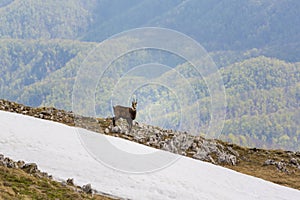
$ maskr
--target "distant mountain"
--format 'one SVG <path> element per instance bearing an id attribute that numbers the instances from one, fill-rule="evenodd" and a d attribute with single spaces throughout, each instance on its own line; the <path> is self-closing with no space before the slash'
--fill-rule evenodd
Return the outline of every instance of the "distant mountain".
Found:
<path id="1" fill-rule="evenodd" d="M 92 8 L 91 1 L 74 0 L 60 1 L 48 1 L 48 2 L 37 0 L 15 1 L 11 0 L 9 4 L 3 4 L 0 10 L 0 34 L 1 38 L 31 39 L 75 39 L 88 30 L 89 26 L 92 22 L 92 13 L 88 10 Z"/>
<path id="2" fill-rule="evenodd" d="M 35 106 L 41 105 L 54 88 L 51 88 L 49 82 L 54 82 L 58 83 L 62 80 L 58 78 L 48 78 L 50 77 L 54 77 L 57 72 L 61 70 L 64 71 L 64 78 L 75 77 L 79 66 L 82 59 L 78 60 L 80 58 L 84 55 L 84 51 L 90 49 L 95 44 L 91 43 L 87 43 L 65 40 L 28 40 L 6 39 L 2 39 L 0 43 L 0 97 L 8 99 L 14 99 L 27 104 Z M 42 87 L 36 88 L 36 92 L 32 90 L 34 85 L 45 80 L 48 82 L 47 90 L 41 93 L 37 91 L 42 91 Z M 36 96 L 29 98 L 23 97 L 29 91 L 33 94 L 41 95 L 40 97 Z M 71 61 L 76 60 L 76 67 Z M 63 88 L 66 85 L 62 84 Z"/>
<path id="3" fill-rule="evenodd" d="M 29 0 L 25 1 L 13 1 L 5 0 L 0 5 L 0 38 L 38 39 L 74 39 L 88 41 L 101 41 L 114 34 L 133 28 L 147 26 L 156 26 L 170 28 L 185 33 L 199 42 L 210 51 L 223 50 L 245 50 L 255 48 L 272 48 L 273 55 L 279 52 L 284 55 L 286 51 L 293 53 L 293 49 L 299 52 L 300 40 L 300 18 L 298 12 L 300 8 L 300 2 L 296 0 L 284 0 L 280 1 L 266 0 L 247 0 L 243 1 L 233 0 L 214 0 L 208 1 L 200 0 L 168 0 L 164 1 L 156 0 L 129 1 L 105 0 L 96 1 L 92 0 L 85 1 L 81 0 L 53 1 L 49 2 Z M 291 60 L 300 60 L 295 57 Z M 286 48 L 281 49 L 282 45 Z"/>
<path id="4" fill-rule="evenodd" d="M 300 24 L 300 18 L 296 11 L 300 9 L 300 1 L 293 1 L 253 0 L 240 1 L 236 0 L 231 0 L 227 1 L 223 0 L 203 1 L 192 0 L 186 1 L 166 14 L 163 18 L 156 20 L 156 24 L 172 28 L 183 32 L 191 36 L 202 43 L 206 47 L 211 50 L 230 49 L 240 49 L 261 48 L 267 46 L 279 44 L 298 44 L 299 48 L 299 39 L 300 27 L 295 24 Z"/>

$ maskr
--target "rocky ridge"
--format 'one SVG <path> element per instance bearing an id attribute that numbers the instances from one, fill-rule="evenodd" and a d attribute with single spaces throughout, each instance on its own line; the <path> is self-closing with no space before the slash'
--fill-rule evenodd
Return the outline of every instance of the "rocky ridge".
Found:
<path id="1" fill-rule="evenodd" d="M 39 108 L 33 108 L 4 100 L 0 100 L 0 110 L 18 113 L 35 117 L 42 119 L 50 120 L 69 125 L 84 128 L 96 132 L 122 138 L 152 147 L 164 150 L 178 154 L 224 166 L 231 169 L 247 174 L 258 177 L 283 185 L 295 188 L 300 190 L 300 152 L 295 152 L 279 150 L 267 150 L 252 148 L 241 147 L 234 144 L 229 144 L 219 140 L 209 140 L 199 136 L 191 135 L 185 132 L 164 129 L 141 123 L 135 123 L 131 132 L 127 132 L 127 123 L 123 120 L 118 120 L 116 127 L 112 127 L 112 121 L 108 118 L 95 118 L 78 116 L 71 112 L 50 108 L 43 107 Z"/>
<path id="2" fill-rule="evenodd" d="M 118 121 L 119 126 L 113 127 L 110 119 L 94 118 L 78 116 L 73 113 L 53 108 L 42 107 L 40 108 L 33 108 L 12 102 L 0 100 L 0 110 L 3 110 L 16 113 L 32 116 L 37 118 L 49 120 L 83 128 L 93 131 L 122 138 L 149 146 L 185 156 L 188 156 L 192 158 L 210 162 L 217 164 L 224 164 L 237 165 L 239 153 L 229 147 L 225 146 L 216 140 L 208 140 L 198 136 L 194 136 L 184 132 L 175 131 L 171 130 L 167 130 L 157 127 L 140 123 L 141 124 L 136 123 L 131 132 L 128 134 L 126 121 L 122 120 Z"/>
<path id="3" fill-rule="evenodd" d="M 123 138 L 149 146 L 185 156 L 191 157 L 192 158 L 210 162 L 216 164 L 223 164 L 236 165 L 239 153 L 228 146 L 223 145 L 219 141 L 215 140 L 209 140 L 202 137 L 198 136 L 191 135 L 185 132 L 170 130 L 166 130 L 161 128 L 148 125 L 141 123 L 136 123 L 134 127 L 131 132 L 127 132 L 127 125 L 125 120 L 118 120 L 119 125 L 115 127 L 112 127 L 111 124 L 104 130 L 107 134 L 111 133 L 114 135 L 121 135 Z M 107 119 L 107 124 L 111 123 Z"/>

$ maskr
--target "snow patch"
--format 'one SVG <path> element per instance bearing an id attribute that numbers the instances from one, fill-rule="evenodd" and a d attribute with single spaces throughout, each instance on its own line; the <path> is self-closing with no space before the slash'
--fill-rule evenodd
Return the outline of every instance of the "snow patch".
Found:
<path id="1" fill-rule="evenodd" d="M 0 152 L 9 157 L 15 160 L 23 160 L 27 162 L 33 162 L 37 163 L 40 169 L 51 174 L 56 178 L 61 179 L 74 178 L 74 183 L 80 185 L 91 183 L 92 187 L 96 190 L 125 198 L 136 199 L 162 199 L 166 200 L 177 199 L 274 199 L 283 200 L 300 199 L 300 191 L 271 183 L 267 181 L 239 173 L 225 168 L 201 161 L 180 156 L 174 163 L 158 171 L 151 173 L 138 174 L 126 173 L 107 167 L 96 160 L 93 157 L 82 144 L 81 140 L 78 136 L 78 129 L 57 123 L 17 114 L 0 111 Z M 87 132 L 100 140 L 109 138 L 110 141 L 115 141 L 114 145 L 118 146 L 122 149 L 127 148 L 128 152 L 148 153 L 152 153 L 149 147 L 144 146 L 128 141 L 99 134 L 100 133 Z M 158 159 L 171 155 L 171 153 L 155 150 L 160 153 Z M 154 165 L 156 161 L 150 160 L 143 160 L 145 166 Z"/>

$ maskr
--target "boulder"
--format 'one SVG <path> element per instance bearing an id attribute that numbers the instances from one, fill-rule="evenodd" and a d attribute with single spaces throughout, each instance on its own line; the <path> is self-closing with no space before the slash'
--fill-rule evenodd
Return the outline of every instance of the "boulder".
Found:
<path id="1" fill-rule="evenodd" d="M 86 184 L 88 185 L 83 185 L 82 188 L 83 191 L 88 194 L 92 194 L 93 192 L 91 185 L 92 184 Z"/>
<path id="2" fill-rule="evenodd" d="M 114 133 L 120 133 L 121 129 L 119 126 L 115 126 L 114 128 L 113 126 L 111 131 Z"/>
<path id="3" fill-rule="evenodd" d="M 74 185 L 74 179 L 72 178 L 68 178 L 66 181 L 67 185 L 75 186 Z"/>
<path id="4" fill-rule="evenodd" d="M 237 161 L 237 160 L 236 156 L 225 153 L 223 153 L 219 155 L 218 160 L 219 163 L 224 163 L 234 165 L 236 165 Z"/>
<path id="5" fill-rule="evenodd" d="M 264 163 L 263 165 L 266 166 L 270 165 L 274 165 L 276 162 L 275 161 L 271 159 L 267 159 Z"/>
<path id="6" fill-rule="evenodd" d="M 22 169 L 25 165 L 25 162 L 23 161 L 18 161 L 17 164 L 18 168 Z"/>
<path id="7" fill-rule="evenodd" d="M 291 158 L 290 163 L 291 164 L 297 166 L 299 165 L 298 160 L 295 158 Z"/>
<path id="8" fill-rule="evenodd" d="M 202 149 L 198 149 L 198 150 L 193 156 L 193 158 L 198 159 L 204 161 L 208 161 L 209 157 L 208 152 Z"/>
<path id="9" fill-rule="evenodd" d="M 25 164 L 22 168 L 24 171 L 30 174 L 37 173 L 38 172 L 38 168 L 36 164 L 34 163 L 29 163 Z"/>

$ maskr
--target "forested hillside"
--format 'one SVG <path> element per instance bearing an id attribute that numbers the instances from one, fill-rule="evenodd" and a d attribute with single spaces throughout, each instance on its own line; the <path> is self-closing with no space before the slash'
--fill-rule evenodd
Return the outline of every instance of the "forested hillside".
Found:
<path id="1" fill-rule="evenodd" d="M 299 142 L 300 138 L 299 125 L 300 87 L 300 67 L 299 63 L 293 64 L 274 59 L 263 57 L 258 57 L 234 64 L 222 70 L 223 78 L 226 89 L 227 99 L 227 118 L 223 132 L 228 135 L 230 140 L 235 143 L 239 143 L 244 145 L 268 147 L 276 148 L 283 147 L 287 149 L 300 149 Z"/>
<path id="2" fill-rule="evenodd" d="M 62 69 L 65 79 L 75 77 L 80 63 L 77 58 L 84 54 L 84 52 L 94 46 L 92 43 L 74 42 L 67 40 L 26 40 L 6 39 L 2 39 L 0 43 L 0 70 L 1 74 L 0 81 L 0 97 L 7 99 L 14 99 L 18 101 L 23 102 L 29 105 L 38 106 L 45 103 L 48 95 L 53 93 L 54 87 L 50 84 L 60 84 L 60 90 L 65 91 L 70 91 L 70 87 L 66 90 L 65 90 L 66 82 L 59 78 L 61 77 L 53 78 Z M 43 82 L 47 79 L 47 86 L 46 90 L 43 90 Z M 76 63 L 72 62 L 75 58 Z M 31 92 L 31 96 L 27 94 Z M 54 92 L 56 95 L 57 91 Z"/>
<path id="3" fill-rule="evenodd" d="M 299 113 L 300 89 L 300 18 L 298 12 L 300 8 L 300 0 L 284 0 L 280 1 L 266 0 L 213 0 L 209 1 L 201 0 L 168 0 L 164 1 L 156 0 L 129 1 L 107 0 L 80 0 L 52 1 L 28 0 L 24 1 L 2 0 L 0 4 L 0 98 L 2 98 L 32 106 L 53 106 L 61 109 L 72 110 L 72 92 L 77 73 L 81 65 L 88 54 L 99 42 L 114 34 L 133 28 L 148 26 L 154 26 L 170 28 L 186 34 L 194 39 L 206 48 L 220 70 L 226 91 L 227 104 L 225 125 L 222 136 L 225 140 L 249 146 L 276 148 L 284 148 L 292 150 L 300 150 Z M 200 103 L 200 113 L 201 127 L 207 128 L 210 118 L 210 112 L 209 107 L 210 95 L 204 80 L 198 80 L 195 92 Z M 174 58 L 163 55 L 154 56 L 150 53 L 141 52 L 134 55 L 140 59 L 136 64 L 154 61 L 158 63 L 163 60 L 168 60 L 165 65 L 171 65 L 183 74 L 190 74 L 184 63 L 178 63 Z M 139 100 L 146 104 L 139 107 L 141 116 L 145 115 L 147 105 L 150 101 L 150 97 L 154 99 L 165 94 L 164 88 L 159 88 L 155 91 L 145 89 Z M 108 101 L 111 90 L 97 91 L 96 99 L 98 103 L 95 108 L 98 113 L 109 106 Z M 178 116 L 169 113 L 170 122 L 178 122 Z M 110 72 L 121 74 L 126 72 L 124 68 Z M 130 77 L 132 81 L 142 80 L 142 76 Z M 116 81 L 112 78 L 107 80 L 107 86 Z M 166 78 L 170 74 L 166 73 L 157 78 Z M 178 85 L 183 84 L 178 80 L 172 80 Z M 127 65 L 134 64 L 129 61 L 123 60 Z M 190 105 L 188 109 L 193 110 L 195 105 Z M 162 120 L 158 116 L 157 121 Z M 189 81 L 193 82 L 192 77 Z"/>
<path id="4" fill-rule="evenodd" d="M 51 1 L 30 0 L 22 1 L 5 0 L 0 2 L 0 38 L 40 39 L 52 39 L 56 38 L 75 39 L 90 41 L 101 41 L 114 34 L 133 28 L 147 26 L 156 26 L 174 29 L 187 34 L 199 42 L 210 51 L 223 50 L 245 50 L 255 48 L 264 49 L 270 54 L 279 55 L 283 58 L 294 60 L 299 58 L 287 54 L 297 50 L 299 56 L 299 26 L 300 20 L 298 12 L 300 8 L 300 2 L 296 0 L 275 1 L 271 0 L 248 0 L 244 1 L 232 0 L 213 0 L 209 1 L 201 0 L 189 0 L 185 1 L 177 0 L 166 0 L 162 2 L 158 0 L 127 1 L 107 0 L 89 0 L 85 1 L 81 0 Z"/>

